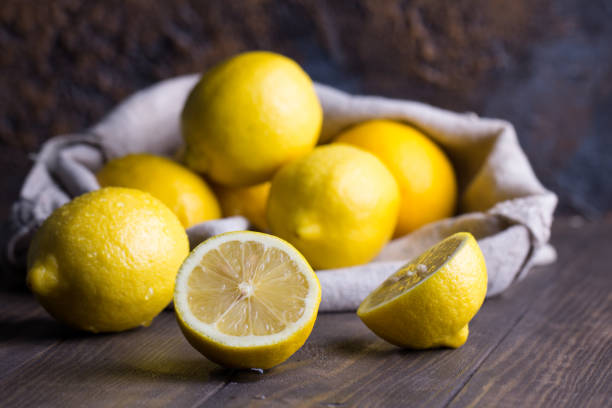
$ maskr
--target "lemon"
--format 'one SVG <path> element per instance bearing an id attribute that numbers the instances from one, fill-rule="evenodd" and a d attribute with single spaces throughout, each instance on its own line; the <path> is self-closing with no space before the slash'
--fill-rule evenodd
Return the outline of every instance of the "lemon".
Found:
<path id="1" fill-rule="evenodd" d="M 183 264 L 177 276 L 174 300 L 179 325 L 190 344 L 209 359 L 224 366 L 240 368 L 270 368 L 285 361 L 303 345 L 311 332 L 317 315 L 321 294 L 320 284 L 313 270 L 297 250 L 288 243 L 274 236 L 250 231 L 242 231 L 218 235 L 207 240 L 195 248 Z"/>
<path id="2" fill-rule="evenodd" d="M 163 203 L 147 193 L 128 188 L 108 187 L 81 196 L 54 211 L 37 232 L 29 249 L 27 283 L 45 309 L 56 319 L 76 328 L 93 332 L 114 332 L 148 324 L 172 299 L 175 278 L 179 267 L 189 252 L 188 240 L 185 231 L 177 218 Z"/>
<path id="3" fill-rule="evenodd" d="M 230 216 L 241 215 L 245 217 L 257 228 L 262 231 L 266 231 L 268 228 L 266 216 L 267 201 L 271 183 L 265 182 L 254 186 L 246 187 L 231 188 L 225 187 L 218 187 L 216 190 L 222 210 L 223 216 Z"/>
<path id="4" fill-rule="evenodd" d="M 357 313 L 363 322 L 376 334 L 393 344 L 403 347 L 422 349 L 445 346 L 455 348 L 464 344 L 468 336 L 468 323 L 478 311 L 484 300 L 487 288 L 487 272 L 483 255 L 475 239 L 471 234 L 463 232 L 454 234 L 430 248 L 384 281 L 381 285 L 366 297 L 359 307 Z"/>
<path id="5" fill-rule="evenodd" d="M 231 186 L 245 186 L 261 183 L 271 178 L 275 171 L 284 164 L 309 152 L 316 145 L 322 122 L 322 109 L 310 78 L 293 60 L 275 53 L 258 51 L 240 54 L 218 65 L 203 75 L 188 97 L 182 113 L 182 130 L 186 145 L 185 157 L 187 165 L 196 171 L 207 174 L 216 183 Z"/>
<path id="6" fill-rule="evenodd" d="M 310 154 L 283 167 L 274 177 L 268 201 L 267 218 L 271 232 L 292 243 L 308 260 L 317 269 L 335 268 L 365 263 L 372 259 L 389 239 L 395 227 L 399 203 L 399 194 L 397 184 L 389 171 L 373 154 L 348 145 L 334 144 L 315 148 Z"/>
<path id="7" fill-rule="evenodd" d="M 376 155 L 390 170 L 397 180 L 401 195 L 399 216 L 395 233 L 395 237 L 404 235 L 428 223 L 454 215 L 457 201 L 457 185 L 453 166 L 443 151 L 425 135 L 413 127 L 389 120 L 371 120 L 358 125 L 344 132 L 337 137 L 336 141 L 351 144 L 364 149 Z"/>
<path id="8" fill-rule="evenodd" d="M 165 158 L 148 154 L 132 154 L 109 161 L 97 174 L 97 178 L 101 186 L 113 186 L 133 188 L 148 192 L 168 206 L 177 216 L 185 228 L 204 221 L 219 218 L 221 214 L 219 204 L 215 196 L 207 184 L 196 174 L 177 163 Z"/>

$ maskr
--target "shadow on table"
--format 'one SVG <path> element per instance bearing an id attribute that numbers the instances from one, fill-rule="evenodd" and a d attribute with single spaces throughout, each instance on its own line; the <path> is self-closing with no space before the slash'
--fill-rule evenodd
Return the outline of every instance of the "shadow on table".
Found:
<path id="1" fill-rule="evenodd" d="M 381 339 L 361 338 L 349 338 L 332 342 L 327 345 L 333 353 L 341 355 L 345 357 L 356 357 L 367 354 L 375 354 L 380 357 L 399 353 L 403 353 L 406 351 L 388 343 Z"/>
<path id="2" fill-rule="evenodd" d="M 111 364 L 107 364 L 103 369 L 103 374 L 113 378 L 117 376 L 124 377 L 129 377 L 136 380 L 141 379 L 154 379 L 158 381 L 183 383 L 188 382 L 202 383 L 210 381 L 218 381 L 223 382 L 228 380 L 232 374 L 233 370 L 224 369 L 204 358 L 196 358 L 178 357 L 176 358 L 166 358 L 157 360 L 149 358 L 145 360 L 139 361 L 130 360 L 121 362 L 117 360 Z"/>
<path id="3" fill-rule="evenodd" d="M 201 358 L 166 358 L 155 361 L 149 359 L 140 361 L 133 360 L 106 366 L 104 370 L 105 374 L 113 373 L 120 376 L 137 377 L 141 379 L 153 378 L 169 382 L 195 382 L 202 383 L 207 382 L 254 383 L 265 379 L 272 373 L 277 374 L 284 371 L 285 363 L 272 369 L 263 371 L 255 369 L 239 369 L 225 368 L 214 363 L 202 356 Z"/>
<path id="4" fill-rule="evenodd" d="M 62 324 L 49 317 L 36 317 L 25 320 L 16 320 L 12 319 L 0 320 L 0 341 L 39 342 L 44 341 L 87 338 L 93 336 L 100 336 L 90 333 L 76 330 Z"/>
<path id="5" fill-rule="evenodd" d="M 442 347 L 425 350 L 418 350 L 403 348 L 393 345 L 381 339 L 358 339 L 345 339 L 329 343 L 326 347 L 330 347 L 330 352 L 336 354 L 340 355 L 348 359 L 356 360 L 364 358 L 373 358 L 377 360 L 381 360 L 393 356 L 411 358 L 425 358 L 429 355 L 451 351 L 452 349 Z"/>

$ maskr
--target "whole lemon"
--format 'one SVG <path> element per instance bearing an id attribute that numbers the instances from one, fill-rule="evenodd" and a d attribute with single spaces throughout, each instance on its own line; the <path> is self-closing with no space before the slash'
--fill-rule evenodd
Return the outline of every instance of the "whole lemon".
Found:
<path id="1" fill-rule="evenodd" d="M 269 180 L 282 165 L 309 152 L 316 145 L 322 122 L 322 109 L 310 78 L 293 60 L 275 53 L 258 51 L 240 54 L 218 65 L 203 75 L 188 97 L 182 113 L 182 131 L 186 144 L 185 160 L 188 166 L 194 170 L 206 174 L 212 181 L 229 186 L 244 186 L 256 184 Z"/>
<path id="2" fill-rule="evenodd" d="M 265 182 L 254 186 L 233 188 L 219 186 L 216 190 L 222 210 L 223 216 L 230 216 L 241 215 L 245 217 L 257 228 L 262 231 L 266 231 L 268 228 L 266 216 L 267 201 L 271 184 L 270 182 Z"/>
<path id="3" fill-rule="evenodd" d="M 185 228 L 204 221 L 219 218 L 221 214 L 219 204 L 214 194 L 205 181 L 199 176 L 183 166 L 166 158 L 148 154 L 132 154 L 109 161 L 96 175 L 101 187 L 114 186 L 138 189 L 149 193 L 160 200 L 174 212 Z"/>
<path id="4" fill-rule="evenodd" d="M 385 280 L 380 286 L 367 296 L 358 308 L 357 314 L 366 325 L 379 336 L 393 344 L 403 347 L 418 349 L 441 347 L 457 348 L 464 344 L 469 334 L 468 324 L 478 311 L 483 303 L 487 289 L 487 271 L 484 257 L 477 242 L 471 234 L 461 231 L 447 238 L 430 248 Z"/>
<path id="5" fill-rule="evenodd" d="M 188 240 L 184 229 L 175 215 L 160 201 L 149 194 L 135 189 L 108 187 L 81 196 L 54 211 L 35 234 L 28 253 L 27 283 L 45 309 L 56 319 L 76 328 L 93 332 L 116 332 L 147 324 L 172 300 L 175 278 L 179 268 L 189 252 Z"/>
<path id="6" fill-rule="evenodd" d="M 315 268 L 321 269 L 341 267 L 365 263 L 372 259 L 389 239 L 395 227 L 399 205 L 399 193 L 397 184 L 392 175 L 379 159 L 367 152 L 348 145 L 334 144 L 315 148 L 310 154 L 283 167 L 274 177 L 268 201 L 267 218 L 271 232 L 285 239 L 295 246 Z"/>
<path id="7" fill-rule="evenodd" d="M 395 236 L 402 236 L 428 223 L 454 215 L 457 201 L 457 184 L 453 167 L 446 155 L 437 145 L 421 132 L 411 126 L 388 120 L 371 120 L 349 129 L 338 136 L 336 141 L 353 145 L 373 153 L 387 166 L 397 180 L 401 197 L 400 209 Z"/>

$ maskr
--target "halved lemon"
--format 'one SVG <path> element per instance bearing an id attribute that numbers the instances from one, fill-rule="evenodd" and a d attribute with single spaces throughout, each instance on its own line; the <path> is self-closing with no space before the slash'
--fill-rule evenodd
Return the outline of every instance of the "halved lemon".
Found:
<path id="1" fill-rule="evenodd" d="M 457 348 L 464 344 L 468 336 L 468 323 L 478 311 L 485 298 L 487 287 L 487 272 L 484 257 L 474 237 L 466 232 L 460 232 L 449 237 L 430 248 L 389 277 L 363 301 L 358 309 L 357 314 L 366 325 L 379 336 L 393 344 L 403 347 L 419 349 L 439 347 L 448 347 Z"/>
<path id="2" fill-rule="evenodd" d="M 196 247 L 186 259 L 180 269 L 176 281 L 174 301 L 178 322 L 189 343 L 209 359 L 223 366 L 238 368 L 270 368 L 285 361 L 303 345 L 311 332 L 316 318 L 321 297 L 321 289 L 317 276 L 302 255 L 286 241 L 271 235 L 248 231 L 241 231 L 218 235 L 207 240 Z"/>

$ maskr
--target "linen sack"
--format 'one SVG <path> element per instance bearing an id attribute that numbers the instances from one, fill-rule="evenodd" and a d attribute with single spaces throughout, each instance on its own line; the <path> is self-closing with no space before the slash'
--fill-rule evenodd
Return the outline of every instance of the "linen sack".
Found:
<path id="1" fill-rule="evenodd" d="M 423 131 L 445 150 L 455 167 L 459 185 L 459 215 L 430 224 L 388 243 L 374 260 L 366 265 L 317 271 L 322 287 L 321 311 L 355 311 L 361 301 L 389 275 L 430 246 L 454 232 L 469 231 L 476 237 L 484 254 L 488 272 L 488 297 L 498 294 L 526 275 L 532 266 L 553 262 L 556 256 L 554 249 L 548 244 L 557 197 L 539 182 L 518 142 L 514 127 L 504 120 L 481 118 L 472 113 L 459 114 L 417 102 L 368 96 L 353 96 L 326 85 L 314 84 L 323 107 L 324 117 L 320 141 L 327 142 L 344 129 L 367 119 L 384 118 L 402 121 Z M 186 97 L 201 76 L 194 74 L 163 81 L 136 93 L 119 105 L 97 124 L 84 132 L 53 137 L 44 144 L 34 159 L 35 163 L 24 183 L 18 200 L 13 206 L 10 219 L 9 238 L 5 246 L 5 260 L 13 274 L 23 275 L 28 244 L 34 232 L 53 210 L 76 196 L 100 188 L 94 173 L 108 160 L 131 153 L 146 152 L 173 157 L 182 145 L 179 118 Z M 248 221 L 240 216 L 200 223 L 187 230 L 192 246 L 215 234 L 249 228 Z"/>

